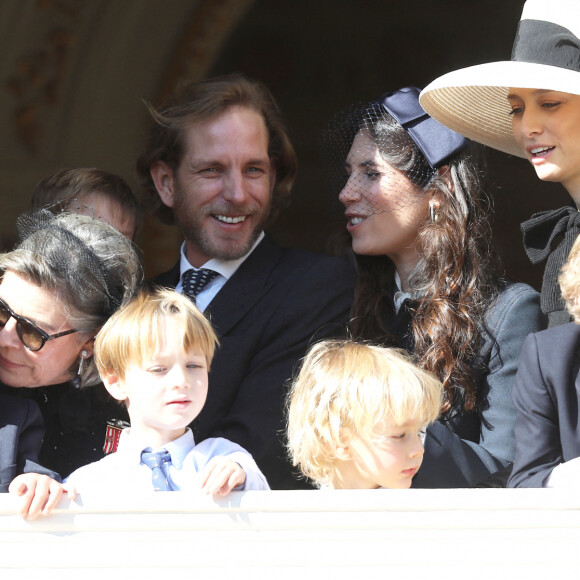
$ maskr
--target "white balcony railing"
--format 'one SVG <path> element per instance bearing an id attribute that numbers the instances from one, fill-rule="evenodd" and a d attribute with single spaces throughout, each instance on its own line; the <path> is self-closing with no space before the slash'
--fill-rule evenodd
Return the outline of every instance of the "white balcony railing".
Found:
<path id="1" fill-rule="evenodd" d="M 233 493 L 221 500 L 178 492 L 153 494 L 147 499 L 117 499 L 88 506 L 63 500 L 53 515 L 28 523 L 15 514 L 17 499 L 7 494 L 0 495 L 0 578 L 118 579 L 252 578 L 318 580 L 329 578 L 365 579 L 439 578 L 482 579 L 518 578 L 577 577 L 580 570 L 580 494 L 553 490 L 460 489 L 456 490 L 287 491 Z"/>

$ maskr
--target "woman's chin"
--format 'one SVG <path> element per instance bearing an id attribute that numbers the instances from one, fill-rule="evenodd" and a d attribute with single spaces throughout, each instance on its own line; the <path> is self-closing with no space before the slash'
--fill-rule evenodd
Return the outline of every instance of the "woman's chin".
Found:
<path id="1" fill-rule="evenodd" d="M 534 166 L 535 171 L 537 176 L 541 181 L 550 182 L 556 182 L 556 183 L 560 182 L 559 174 L 554 167 L 544 166 Z"/>
<path id="2" fill-rule="evenodd" d="M 355 254 L 360 255 L 377 255 L 376 247 L 376 243 L 371 238 L 369 241 L 368 237 L 358 236 L 352 236 L 352 249 Z"/>
<path id="3" fill-rule="evenodd" d="M 0 371 L 0 383 L 6 386 L 14 388 L 34 388 L 39 386 L 26 381 L 25 377 L 20 377 L 11 373 Z"/>
<path id="4" fill-rule="evenodd" d="M 65 383 L 71 380 L 71 376 L 60 376 L 52 378 L 43 377 L 42 383 L 38 379 L 26 372 L 16 372 L 12 370 L 3 368 L 0 365 L 0 384 L 15 388 L 24 388 L 31 389 Z"/>

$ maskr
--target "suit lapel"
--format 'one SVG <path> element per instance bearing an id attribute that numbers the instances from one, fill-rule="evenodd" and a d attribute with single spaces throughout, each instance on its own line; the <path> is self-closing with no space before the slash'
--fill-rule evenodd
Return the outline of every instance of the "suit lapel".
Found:
<path id="1" fill-rule="evenodd" d="M 283 253 L 283 249 L 266 236 L 219 292 L 205 311 L 219 335 L 224 336 L 249 312 L 276 283 L 276 279 L 271 276 Z"/>
<path id="2" fill-rule="evenodd" d="M 152 279 L 154 283 L 158 285 L 166 288 L 170 288 L 174 289 L 177 285 L 179 281 L 180 277 L 180 261 L 178 261 L 170 270 L 157 275 Z"/>

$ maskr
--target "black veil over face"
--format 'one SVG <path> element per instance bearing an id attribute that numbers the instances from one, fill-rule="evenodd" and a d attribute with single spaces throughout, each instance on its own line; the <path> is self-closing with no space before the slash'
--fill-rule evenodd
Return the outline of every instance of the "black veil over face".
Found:
<path id="1" fill-rule="evenodd" d="M 415 202 L 425 192 L 436 175 L 437 170 L 468 145 L 468 140 L 435 121 L 421 107 L 418 102 L 419 88 L 407 87 L 390 93 L 386 93 L 374 101 L 349 107 L 332 118 L 322 136 L 323 155 L 333 192 L 343 200 L 360 196 L 359 206 L 364 207 L 366 214 L 397 210 Z M 408 179 L 392 179 L 393 171 L 402 174 Z M 377 196 L 377 189 L 383 193 L 384 200 Z"/>

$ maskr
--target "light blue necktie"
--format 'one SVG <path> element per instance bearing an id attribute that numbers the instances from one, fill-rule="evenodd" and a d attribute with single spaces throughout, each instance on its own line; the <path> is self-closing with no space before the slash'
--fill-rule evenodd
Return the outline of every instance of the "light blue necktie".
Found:
<path id="1" fill-rule="evenodd" d="M 149 447 L 141 453 L 141 461 L 152 470 L 152 482 L 155 491 L 171 491 L 173 490 L 167 476 L 165 464 L 171 462 L 171 456 L 167 450 L 163 450 L 156 452 L 151 452 Z"/>

